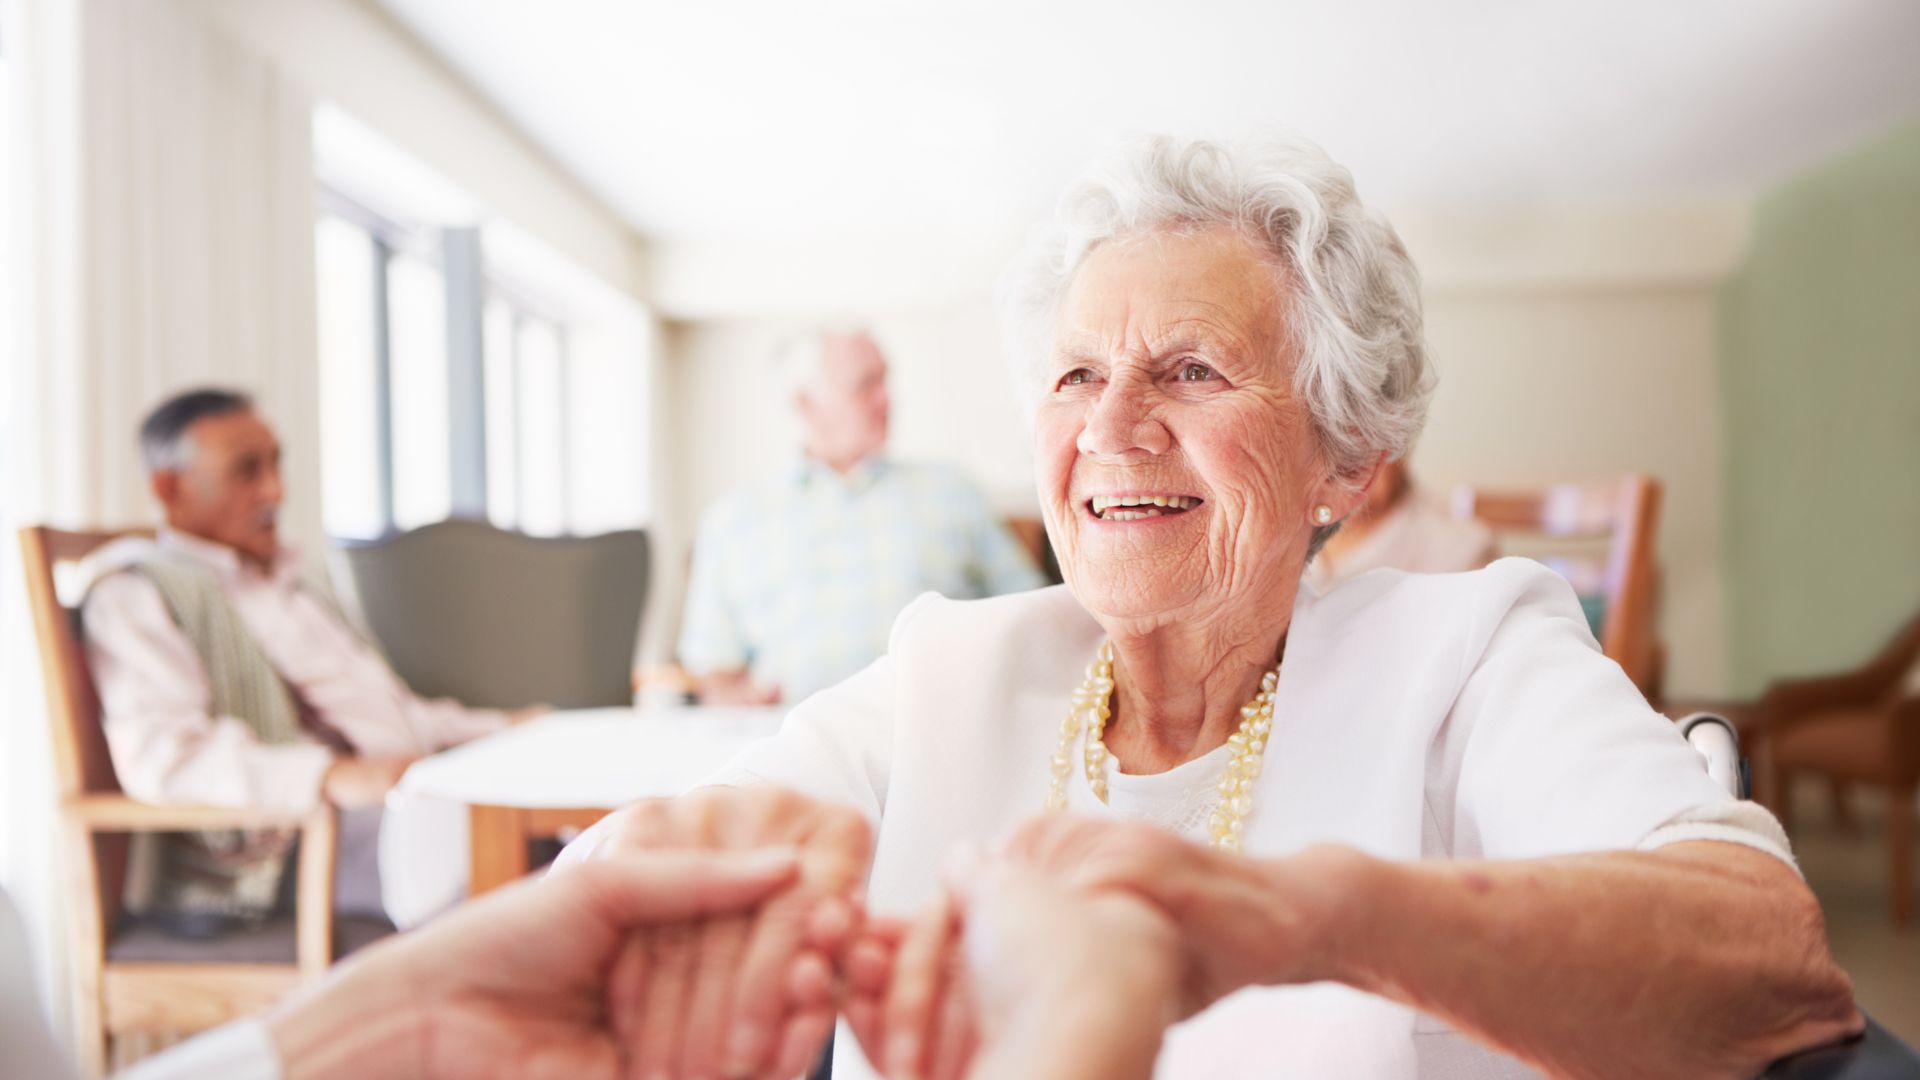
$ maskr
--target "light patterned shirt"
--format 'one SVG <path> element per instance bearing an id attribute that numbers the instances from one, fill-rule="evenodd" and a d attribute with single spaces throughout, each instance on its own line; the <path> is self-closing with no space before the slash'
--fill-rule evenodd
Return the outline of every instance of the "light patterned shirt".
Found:
<path id="1" fill-rule="evenodd" d="M 893 619 L 913 598 L 927 591 L 962 600 L 1019 591 L 1046 584 L 1026 552 L 995 519 L 981 495 L 954 469 L 870 459 L 844 475 L 809 460 L 796 465 L 776 485 L 723 500 L 707 511 L 698 535 L 680 646 L 680 662 L 696 675 L 747 667 L 757 682 L 779 687 L 790 703 L 849 677 L 884 653 Z"/>

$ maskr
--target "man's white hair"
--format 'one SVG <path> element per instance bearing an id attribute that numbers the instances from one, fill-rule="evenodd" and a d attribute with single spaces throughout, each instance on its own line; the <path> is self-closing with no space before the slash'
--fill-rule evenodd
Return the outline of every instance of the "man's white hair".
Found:
<path id="1" fill-rule="evenodd" d="M 856 326 L 819 328 L 784 339 L 775 346 L 772 359 L 776 373 L 789 398 L 802 393 L 808 393 L 820 387 L 824 374 L 828 340 L 839 338 L 862 338 L 873 340 L 866 329 Z"/>
<path id="2" fill-rule="evenodd" d="M 1002 279 L 997 297 L 1016 380 L 1032 403 L 1044 392 L 1043 375 L 1058 307 L 1080 265 L 1101 243 L 1127 235 L 1225 226 L 1239 231 L 1276 265 L 1295 362 L 1292 384 L 1310 416 L 1331 472 L 1346 482 L 1359 482 L 1382 451 L 1392 459 L 1405 455 L 1423 425 L 1435 380 L 1424 344 L 1419 275 L 1391 225 L 1359 203 L 1349 171 L 1305 139 L 1283 139 L 1234 144 L 1156 136 L 1133 145 L 1112 162 L 1089 172 L 1060 199 L 1054 219 Z"/>

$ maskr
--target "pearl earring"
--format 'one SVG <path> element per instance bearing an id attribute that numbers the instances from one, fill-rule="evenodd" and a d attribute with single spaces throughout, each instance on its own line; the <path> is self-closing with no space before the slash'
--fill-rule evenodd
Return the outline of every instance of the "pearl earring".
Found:
<path id="1" fill-rule="evenodd" d="M 1319 526 L 1326 526 L 1334 520 L 1334 512 L 1330 506 L 1322 504 L 1314 509 L 1312 517 L 1315 524 Z"/>

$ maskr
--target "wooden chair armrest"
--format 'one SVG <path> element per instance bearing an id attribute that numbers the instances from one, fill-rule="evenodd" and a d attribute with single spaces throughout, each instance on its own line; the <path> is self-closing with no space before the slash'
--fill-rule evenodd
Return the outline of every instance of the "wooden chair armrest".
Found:
<path id="1" fill-rule="evenodd" d="M 1920 654 L 1920 614 L 1916 614 L 1872 660 L 1856 670 L 1822 677 L 1782 680 L 1769 687 L 1764 698 L 1769 721 L 1777 725 L 1789 724 L 1807 713 L 1839 708 L 1858 708 L 1875 704 L 1892 691 Z"/>
<path id="2" fill-rule="evenodd" d="M 1910 696 L 1891 705 L 1893 746 L 1891 752 L 1895 760 L 1920 760 L 1920 696 Z"/>
<path id="3" fill-rule="evenodd" d="M 69 820 L 82 824 L 90 833 L 142 833 L 213 829 L 298 828 L 300 832 L 296 893 L 296 958 L 303 977 L 314 978 L 324 973 L 333 960 L 333 896 L 338 829 L 336 808 L 327 802 L 306 813 L 241 808 L 158 805 L 141 802 L 120 794 L 90 794 L 67 799 L 62 807 Z"/>
<path id="4" fill-rule="evenodd" d="M 1840 708 L 1856 708 L 1873 704 L 1885 689 L 1871 673 L 1855 672 L 1840 675 L 1783 680 L 1770 685 L 1762 700 L 1762 711 L 1769 729 L 1778 730 L 1791 725 L 1808 715 Z"/>
<path id="5" fill-rule="evenodd" d="M 334 899 L 338 837 L 338 810 L 324 801 L 318 809 L 307 817 L 302 828 L 296 883 L 296 956 L 303 978 L 317 978 L 325 973 L 334 958 Z"/>
<path id="6" fill-rule="evenodd" d="M 149 804 L 118 794 L 89 794 L 68 799 L 64 804 L 65 814 L 94 832 L 162 832 L 207 829 L 250 829 L 305 826 L 313 815 L 309 813 L 279 812 L 250 808 Z"/>

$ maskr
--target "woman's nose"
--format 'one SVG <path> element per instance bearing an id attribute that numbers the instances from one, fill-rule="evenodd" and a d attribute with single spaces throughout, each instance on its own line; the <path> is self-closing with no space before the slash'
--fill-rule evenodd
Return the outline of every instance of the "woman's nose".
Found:
<path id="1" fill-rule="evenodd" d="M 1128 380 L 1117 380 L 1106 385 L 1092 405 L 1077 442 L 1079 451 L 1092 456 L 1121 457 L 1138 454 L 1158 454 L 1168 449 L 1171 443 L 1170 435 L 1162 422 L 1153 413 L 1150 387 L 1135 384 Z"/>

